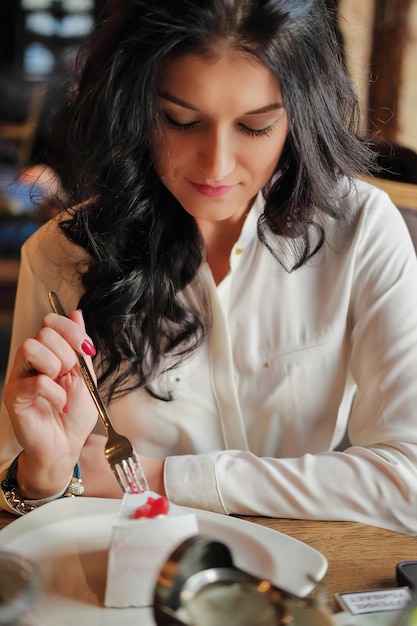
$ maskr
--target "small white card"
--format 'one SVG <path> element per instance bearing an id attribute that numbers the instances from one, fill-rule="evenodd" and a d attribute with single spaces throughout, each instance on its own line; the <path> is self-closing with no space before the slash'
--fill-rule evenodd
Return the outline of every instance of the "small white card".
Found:
<path id="1" fill-rule="evenodd" d="M 341 607 L 355 617 L 355 623 L 359 626 L 392 626 L 399 617 L 412 597 L 408 587 L 397 587 L 384 589 L 334 594 Z"/>

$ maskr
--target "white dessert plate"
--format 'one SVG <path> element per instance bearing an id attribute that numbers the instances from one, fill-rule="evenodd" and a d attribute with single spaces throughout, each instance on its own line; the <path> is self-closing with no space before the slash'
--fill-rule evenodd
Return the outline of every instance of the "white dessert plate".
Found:
<path id="1" fill-rule="evenodd" d="M 41 576 L 43 589 L 28 618 L 28 624 L 47 626 L 74 626 L 118 626 L 121 622 L 125 626 L 155 626 L 151 608 L 131 608 L 125 609 L 105 608 L 103 603 L 105 588 L 108 550 L 113 522 L 120 506 L 120 500 L 81 497 L 56 500 L 14 521 L 0 532 L 0 549 L 22 554 L 37 566 Z M 268 579 L 281 588 L 301 596 L 307 595 L 315 586 L 314 581 L 321 580 L 327 569 L 327 561 L 323 555 L 306 544 L 280 532 L 243 520 L 205 511 L 195 510 L 200 534 L 222 541 L 231 549 L 235 565 L 259 577 Z"/>

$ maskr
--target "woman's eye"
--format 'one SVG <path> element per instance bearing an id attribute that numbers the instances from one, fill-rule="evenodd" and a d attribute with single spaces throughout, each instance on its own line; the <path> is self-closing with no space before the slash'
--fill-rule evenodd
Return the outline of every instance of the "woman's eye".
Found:
<path id="1" fill-rule="evenodd" d="M 188 130 L 194 128 L 197 123 L 195 121 L 187 123 L 182 123 L 175 120 L 169 115 L 165 112 L 164 111 L 164 115 L 166 123 L 172 128 L 176 129 L 177 130 Z"/>
<path id="2" fill-rule="evenodd" d="M 264 128 L 258 129 L 253 129 L 244 125 L 245 124 L 241 124 L 239 125 L 241 132 L 242 132 L 252 137 L 256 137 L 269 136 L 272 134 L 273 130 L 273 125 L 268 126 Z"/>
<path id="3" fill-rule="evenodd" d="M 181 131 L 185 131 L 194 129 L 200 122 L 197 120 L 187 123 L 176 120 L 172 117 L 165 111 L 163 113 L 166 124 L 171 128 Z M 255 137 L 270 136 L 273 131 L 274 123 L 268 126 L 260 129 L 254 129 L 249 127 L 242 123 L 239 123 L 238 126 L 239 131 L 251 137 Z"/>

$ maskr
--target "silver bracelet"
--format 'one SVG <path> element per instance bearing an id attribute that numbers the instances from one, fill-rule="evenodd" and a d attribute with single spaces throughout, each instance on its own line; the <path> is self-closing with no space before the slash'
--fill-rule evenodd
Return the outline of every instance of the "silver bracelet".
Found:
<path id="1" fill-rule="evenodd" d="M 6 479 L 2 480 L 1 487 L 6 501 L 11 508 L 21 515 L 25 514 L 37 508 L 36 506 L 20 498 L 15 494 L 18 487 L 16 476 L 19 457 L 21 453 L 20 453 L 14 460 L 9 468 Z M 58 496 L 57 499 L 64 497 L 82 496 L 84 492 L 84 486 L 82 482 L 80 465 L 78 461 L 75 466 L 73 475 L 63 494 Z"/>

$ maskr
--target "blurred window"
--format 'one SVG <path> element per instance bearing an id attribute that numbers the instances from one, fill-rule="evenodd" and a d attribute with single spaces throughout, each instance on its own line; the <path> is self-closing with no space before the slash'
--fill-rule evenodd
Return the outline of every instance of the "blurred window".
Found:
<path id="1" fill-rule="evenodd" d="M 21 7 L 25 10 L 35 11 L 51 9 L 54 6 L 59 6 L 65 12 L 93 11 L 95 5 L 94 0 L 21 0 Z"/>
<path id="2" fill-rule="evenodd" d="M 44 45 L 38 42 L 32 42 L 25 47 L 23 61 L 23 67 L 25 74 L 34 77 L 39 77 L 48 76 L 53 71 L 55 64 L 55 58 L 52 52 Z"/>

